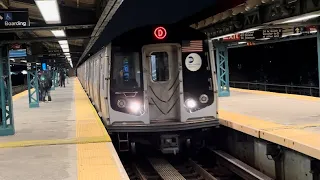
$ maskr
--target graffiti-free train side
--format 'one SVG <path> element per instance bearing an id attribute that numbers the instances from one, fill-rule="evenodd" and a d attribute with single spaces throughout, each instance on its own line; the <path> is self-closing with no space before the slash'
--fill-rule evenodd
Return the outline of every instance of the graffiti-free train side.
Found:
<path id="1" fill-rule="evenodd" d="M 180 153 L 185 147 L 189 147 L 205 139 L 211 130 L 219 126 L 217 108 L 218 99 L 217 90 L 217 85 L 213 52 L 209 51 L 209 43 L 205 34 L 189 27 L 182 27 L 171 25 L 153 25 L 133 29 L 115 38 L 98 52 L 88 59 L 77 68 L 77 75 L 83 87 L 87 93 L 106 127 L 119 151 L 135 151 L 136 143 L 150 144 L 155 146 L 165 153 Z"/>

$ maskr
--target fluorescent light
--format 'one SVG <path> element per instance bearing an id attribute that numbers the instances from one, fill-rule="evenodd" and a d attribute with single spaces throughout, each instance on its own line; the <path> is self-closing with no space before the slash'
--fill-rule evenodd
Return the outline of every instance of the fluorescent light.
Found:
<path id="1" fill-rule="evenodd" d="M 61 45 L 66 44 L 68 44 L 68 41 L 66 40 L 61 40 L 57 42 Z"/>
<path id="2" fill-rule="evenodd" d="M 22 62 L 26 63 L 28 61 L 24 60 L 19 61 Z"/>
<path id="3" fill-rule="evenodd" d="M 69 52 L 69 48 L 64 48 L 61 50 L 65 53 Z"/>
<path id="4" fill-rule="evenodd" d="M 271 38 L 261 38 L 259 39 L 255 39 L 258 40 L 269 40 Z"/>
<path id="5" fill-rule="evenodd" d="M 240 33 L 238 34 L 242 33 L 246 33 L 258 30 L 261 28 L 251 28 L 249 29 L 243 30 L 237 33 Z"/>
<path id="6" fill-rule="evenodd" d="M 61 47 L 61 49 L 69 49 L 69 48 L 68 44 L 64 44 L 60 45 Z"/>
<path id="7" fill-rule="evenodd" d="M 310 33 L 317 33 L 317 30 L 311 30 Z"/>
<path id="8" fill-rule="evenodd" d="M 248 42 L 238 42 L 239 46 L 241 44 L 246 44 Z"/>
<path id="9" fill-rule="evenodd" d="M 320 16 L 320 14 L 311 14 L 313 15 L 308 15 L 300 17 L 299 17 L 289 20 L 282 22 L 282 24 L 287 23 L 291 23 L 295 22 L 306 21 L 310 19 L 316 18 Z"/>
<path id="10" fill-rule="evenodd" d="M 42 15 L 47 24 L 54 24 L 61 23 L 61 20 L 57 0 L 35 0 L 35 2 L 40 11 L 40 12 Z"/>
<path id="11" fill-rule="evenodd" d="M 66 35 L 64 31 L 65 30 L 51 30 L 51 31 L 54 35 L 56 37 L 65 37 Z"/>
<path id="12" fill-rule="evenodd" d="M 70 56 L 70 53 L 64 53 L 64 55 L 69 56 Z"/>

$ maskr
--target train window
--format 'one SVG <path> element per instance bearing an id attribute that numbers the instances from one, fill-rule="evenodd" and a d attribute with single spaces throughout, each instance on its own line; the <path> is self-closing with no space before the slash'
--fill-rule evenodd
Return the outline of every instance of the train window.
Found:
<path id="1" fill-rule="evenodd" d="M 168 81 L 169 79 L 169 70 L 168 53 L 166 52 L 153 52 L 151 55 L 151 60 L 150 65 L 151 63 L 151 68 L 152 80 L 155 82 L 164 81 Z"/>
<path id="2" fill-rule="evenodd" d="M 120 89 L 129 89 L 140 88 L 141 86 L 140 77 L 141 79 L 140 70 L 140 56 L 138 52 L 126 53 L 120 52 L 116 52 L 112 61 L 112 77 L 113 83 L 115 88 Z"/>

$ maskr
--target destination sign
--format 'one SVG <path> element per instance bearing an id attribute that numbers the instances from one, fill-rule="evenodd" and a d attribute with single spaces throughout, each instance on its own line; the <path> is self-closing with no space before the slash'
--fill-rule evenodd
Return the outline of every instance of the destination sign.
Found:
<path id="1" fill-rule="evenodd" d="M 7 10 L 1 9 L 0 12 L 0 27 L 3 28 L 21 27 L 25 27 L 30 26 L 29 19 L 28 11 L 27 9 L 19 10 L 11 10 L 5 9 Z"/>

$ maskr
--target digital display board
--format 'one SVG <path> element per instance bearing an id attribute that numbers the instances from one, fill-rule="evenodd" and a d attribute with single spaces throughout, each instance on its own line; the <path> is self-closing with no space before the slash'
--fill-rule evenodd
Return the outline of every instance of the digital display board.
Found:
<path id="1" fill-rule="evenodd" d="M 9 57 L 12 58 L 22 57 L 26 57 L 27 55 L 26 49 L 20 49 L 16 50 L 9 50 Z"/>
<path id="2" fill-rule="evenodd" d="M 47 66 L 46 63 L 42 63 L 42 69 L 43 71 L 47 70 Z"/>

